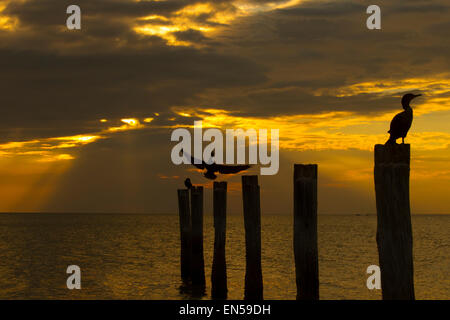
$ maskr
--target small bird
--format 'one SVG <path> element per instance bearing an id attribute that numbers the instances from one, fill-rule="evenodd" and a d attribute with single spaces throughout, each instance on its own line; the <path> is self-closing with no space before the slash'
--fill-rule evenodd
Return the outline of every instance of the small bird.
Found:
<path id="1" fill-rule="evenodd" d="M 190 178 L 186 178 L 188 179 L 185 179 L 184 183 L 187 189 L 191 189 L 193 185 L 192 184 Z"/>
<path id="2" fill-rule="evenodd" d="M 215 180 L 217 177 L 216 172 L 223 174 L 231 174 L 238 173 L 245 170 L 249 169 L 252 165 L 225 165 L 217 164 L 214 162 L 210 163 L 211 161 L 207 163 L 203 161 L 199 164 L 195 163 L 195 158 L 186 153 L 186 156 L 191 158 L 191 164 L 200 169 L 206 169 L 206 172 L 203 174 L 206 179 Z M 214 154 L 211 155 L 214 156 Z"/>
<path id="3" fill-rule="evenodd" d="M 409 104 L 415 98 L 422 95 L 420 94 L 414 94 L 408 93 L 403 96 L 401 101 L 404 111 L 398 114 L 392 119 L 388 133 L 390 133 L 390 137 L 386 144 L 396 144 L 396 140 L 399 138 L 402 138 L 402 144 L 404 144 L 404 140 L 411 126 L 413 119 L 413 111 Z"/>

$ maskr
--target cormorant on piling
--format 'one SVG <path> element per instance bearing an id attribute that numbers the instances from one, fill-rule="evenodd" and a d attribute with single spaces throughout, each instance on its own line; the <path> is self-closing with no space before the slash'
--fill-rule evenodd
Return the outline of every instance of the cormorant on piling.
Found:
<path id="1" fill-rule="evenodd" d="M 188 179 L 185 179 L 184 183 L 187 189 L 191 189 L 193 185 L 192 184 L 190 178 L 186 178 Z"/>
<path id="2" fill-rule="evenodd" d="M 252 165 L 227 165 L 217 164 L 214 162 L 209 164 L 202 160 L 202 163 L 198 164 L 195 163 L 195 158 L 186 153 L 186 156 L 191 158 L 191 164 L 200 169 L 206 169 L 207 171 L 203 174 L 206 179 L 215 180 L 217 177 L 216 172 L 223 174 L 234 174 L 249 169 Z M 181 151 L 184 153 L 184 150 Z"/>
<path id="3" fill-rule="evenodd" d="M 411 100 L 422 95 L 420 94 L 417 95 L 409 93 L 403 96 L 401 101 L 404 111 L 398 114 L 392 119 L 388 133 L 390 133 L 390 137 L 386 144 L 396 144 L 396 140 L 399 138 L 402 138 L 402 142 L 404 145 L 404 140 L 411 126 L 413 119 L 413 111 L 409 104 Z"/>

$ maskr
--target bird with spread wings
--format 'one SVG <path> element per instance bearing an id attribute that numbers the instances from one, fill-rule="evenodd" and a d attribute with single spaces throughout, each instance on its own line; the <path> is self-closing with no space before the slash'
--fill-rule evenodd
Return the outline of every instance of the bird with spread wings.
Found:
<path id="1" fill-rule="evenodd" d="M 202 160 L 201 163 L 195 163 L 201 161 L 195 159 L 195 158 L 182 150 L 184 156 L 190 159 L 190 163 L 199 169 L 204 170 L 206 169 L 206 172 L 203 173 L 204 177 L 211 180 L 215 180 L 217 177 L 216 173 L 223 174 L 235 174 L 248 169 L 252 166 L 250 165 L 226 165 L 218 164 L 214 162 L 210 163 L 206 163 L 206 162 Z M 214 156 L 214 154 L 211 155 Z"/>

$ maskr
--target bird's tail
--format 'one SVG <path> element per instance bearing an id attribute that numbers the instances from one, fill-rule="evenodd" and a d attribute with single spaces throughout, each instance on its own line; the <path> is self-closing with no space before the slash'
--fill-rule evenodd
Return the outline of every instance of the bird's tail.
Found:
<path id="1" fill-rule="evenodd" d="M 391 136 L 386 142 L 385 145 L 391 144 L 395 144 L 396 143 L 395 139 Z"/>

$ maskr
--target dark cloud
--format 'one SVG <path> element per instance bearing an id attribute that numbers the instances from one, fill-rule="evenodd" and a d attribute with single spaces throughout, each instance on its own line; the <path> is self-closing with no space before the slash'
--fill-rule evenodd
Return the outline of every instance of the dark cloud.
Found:
<path id="1" fill-rule="evenodd" d="M 160 112 L 172 106 L 183 105 L 187 99 L 209 88 L 230 88 L 239 86 L 254 85 L 264 81 L 264 75 L 254 63 L 240 57 L 203 52 L 192 49 L 180 48 L 174 49 L 163 48 L 149 52 L 132 53 L 124 51 L 108 54 L 75 56 L 30 52 L 1 50 L 0 55 L 0 66 L 2 70 L 0 84 L 5 93 L 0 96 L 0 105 L 5 106 L 1 119 L 2 127 L 47 128 L 51 126 L 60 131 L 61 127 L 82 126 L 84 122 L 105 117 L 144 116 L 155 112 Z"/>
<path id="2" fill-rule="evenodd" d="M 98 1 L 78 0 L 76 3 L 81 9 L 83 16 L 90 17 L 98 17 L 104 20 L 116 18 L 123 19 L 145 17 L 154 14 L 167 16 L 179 10 L 188 5 L 191 5 L 201 1 L 180 0 L 158 1 L 138 1 L 116 0 L 102 0 Z M 20 1 L 14 1 L 10 2 L 4 11 L 5 14 L 16 17 L 20 20 L 22 24 L 30 26 L 38 26 L 59 25 L 64 24 L 67 18 L 66 10 L 68 6 L 74 4 L 73 1 L 40 0 L 38 1 L 29 0 L 24 2 Z"/>
<path id="3" fill-rule="evenodd" d="M 349 1 L 329 2 L 325 1 L 311 1 L 303 3 L 301 6 L 294 8 L 279 9 L 277 13 L 283 15 L 287 16 L 300 17 L 305 17 L 309 18 L 318 17 L 332 18 L 337 16 L 341 17 L 351 15 L 365 13 L 367 5 L 362 4 L 357 2 Z"/>
<path id="4" fill-rule="evenodd" d="M 178 40 L 183 41 L 187 41 L 191 42 L 198 43 L 202 42 L 208 39 L 208 38 L 204 36 L 202 32 L 196 30 L 191 29 L 184 31 L 174 32 L 174 34 Z"/>
<path id="5" fill-rule="evenodd" d="M 448 31 L 445 27 L 448 20 L 444 12 L 448 10 L 449 5 L 442 1 L 422 2 L 393 2 L 382 4 L 382 30 L 372 32 L 366 28 L 366 9 L 369 4 L 352 1 L 334 2 L 315 1 L 304 3 L 294 8 L 288 8 L 253 16 L 238 22 L 224 37 L 232 48 L 262 65 L 270 66 L 270 82 L 254 90 L 244 90 L 232 96 L 227 95 L 209 100 L 253 114 L 270 114 L 307 113 L 340 110 L 346 110 L 364 113 L 385 111 L 389 109 L 397 108 L 398 102 L 394 94 L 389 97 L 379 97 L 377 93 L 338 98 L 331 96 L 317 96 L 314 91 L 318 89 L 331 89 L 355 83 L 398 79 L 431 77 L 448 69 L 450 44 L 446 39 Z M 414 10 L 410 14 L 409 7 L 418 8 L 428 5 L 428 10 Z"/>
<path id="6" fill-rule="evenodd" d="M 159 20 L 147 22 L 170 25 L 171 16 L 183 7 L 204 1 L 128 1 L 124 0 L 78 1 L 83 13 L 83 29 L 79 32 L 69 32 L 64 29 L 68 1 L 32 0 L 23 2 L 11 1 L 4 13 L 18 18 L 21 26 L 16 32 L 0 32 L 0 84 L 3 89 L 0 101 L 3 111 L 0 120 L 4 140 L 37 135 L 46 136 L 93 130 L 93 122 L 102 117 L 146 116 L 154 112 L 170 112 L 171 107 L 223 108 L 249 115 L 270 116 L 286 114 L 317 113 L 327 111 L 379 112 L 399 107 L 396 95 L 384 97 L 368 93 L 339 98 L 327 93 L 318 96 L 316 90 L 331 92 L 337 88 L 360 82 L 413 77 L 429 77 L 448 69 L 450 53 L 448 38 L 448 3 L 439 0 L 382 3 L 382 31 L 369 31 L 365 26 L 367 1 L 309 1 L 294 7 L 259 13 L 236 19 L 213 37 L 194 29 L 172 32 L 175 39 L 203 45 L 189 48 L 170 46 L 162 37 L 137 34 L 131 27 L 141 24 L 137 18 L 155 14 L 167 17 L 168 21 Z M 231 1 L 214 1 L 214 10 L 236 10 Z M 196 22 L 214 25 L 210 20 L 212 13 L 205 13 L 193 18 Z"/>

